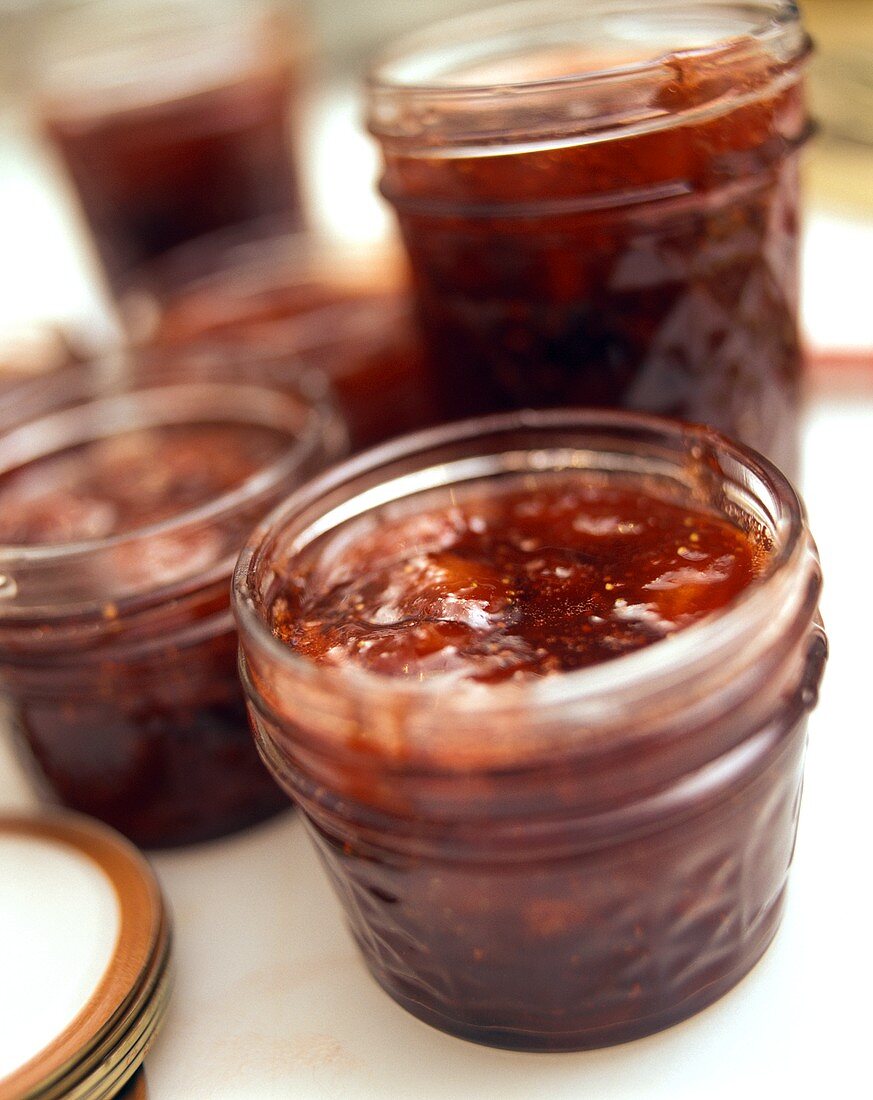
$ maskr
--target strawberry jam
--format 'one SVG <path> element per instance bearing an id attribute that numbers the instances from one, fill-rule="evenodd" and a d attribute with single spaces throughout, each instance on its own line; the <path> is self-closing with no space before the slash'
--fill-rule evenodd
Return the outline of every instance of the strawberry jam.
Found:
<path id="1" fill-rule="evenodd" d="M 269 507 L 336 453 L 344 435 L 330 407 L 288 384 L 279 391 L 249 363 L 243 384 L 237 362 L 166 360 L 128 363 L 123 377 L 111 379 L 100 365 L 62 371 L 31 397 L 33 418 L 0 435 L 0 693 L 33 776 L 47 797 L 112 824 L 140 845 L 152 847 L 188 843 L 234 831 L 288 807 L 287 799 L 264 770 L 251 743 L 237 672 L 237 641 L 229 606 L 229 576 L 244 535 Z"/>
<path id="2" fill-rule="evenodd" d="M 165 521 L 233 489 L 286 453 L 293 442 L 286 433 L 262 425 L 184 424 L 123 432 L 42 458 L 0 478 L 0 543 L 33 545 L 77 542 L 109 537 Z"/>
<path id="3" fill-rule="evenodd" d="M 571 671 L 631 652 L 666 637 L 729 603 L 756 578 L 766 559 L 766 550 L 719 516 L 684 507 L 634 489 L 560 479 L 535 488 L 464 499 L 444 510 L 426 511 L 395 520 L 368 517 L 358 537 L 344 529 L 341 550 L 314 546 L 315 563 L 292 577 L 275 598 L 270 619 L 276 636 L 308 658 L 326 664 L 355 663 L 375 673 L 417 679 L 445 674 L 483 682 Z"/>
<path id="4" fill-rule="evenodd" d="M 293 360 L 323 372 L 329 378 L 350 433 L 352 449 L 359 450 L 434 422 L 436 414 L 402 266 L 393 250 L 331 245 L 303 235 L 283 235 L 257 225 L 209 235 L 183 246 L 138 273 L 136 290 L 127 297 L 127 328 L 133 340 L 161 348 L 214 344 L 237 349 L 251 359 Z"/>
<path id="5" fill-rule="evenodd" d="M 806 732 L 825 658 L 825 638 L 815 620 L 821 573 L 800 505 L 786 480 L 769 464 L 712 432 L 627 414 L 556 410 L 450 424 L 360 456 L 300 490 L 253 535 L 237 566 L 234 589 L 244 679 L 257 746 L 272 773 L 301 808 L 361 951 L 375 979 L 407 1010 L 438 1028 L 485 1044 L 529 1050 L 574 1050 L 629 1040 L 664 1028 L 717 1000 L 754 966 L 778 929 L 796 832 Z"/>
<path id="6" fill-rule="evenodd" d="M 515 16 L 502 10 L 454 21 L 396 47 L 371 75 L 370 126 L 384 149 L 383 191 L 395 209 L 411 264 L 419 313 L 444 419 L 529 407 L 596 406 L 641 410 L 711 425 L 767 454 L 788 473 L 796 472 L 802 364 L 798 331 L 798 151 L 809 133 L 801 76 L 807 47 L 793 3 L 767 0 L 745 5 L 654 4 L 574 6 L 534 3 Z"/>

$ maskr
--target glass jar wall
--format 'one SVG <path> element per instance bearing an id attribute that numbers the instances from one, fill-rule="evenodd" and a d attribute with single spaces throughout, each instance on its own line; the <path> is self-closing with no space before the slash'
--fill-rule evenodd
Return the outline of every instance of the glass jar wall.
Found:
<path id="1" fill-rule="evenodd" d="M 112 291 L 122 291 L 140 265 L 185 241 L 211 231 L 263 217 L 282 219 L 288 229 L 302 225 L 304 216 L 293 145 L 304 61 L 308 48 L 300 18 L 265 0 L 189 0 L 185 3 L 150 0 L 121 5 L 112 0 L 81 0 L 46 21 L 38 64 L 37 112 L 43 129 L 57 151 L 71 181 Z"/>
<path id="2" fill-rule="evenodd" d="M 522 407 L 613 406 L 662 414 L 715 427 L 769 455 L 787 474 L 797 473 L 802 364 L 798 330 L 798 153 L 809 132 L 802 80 L 809 44 L 791 0 L 676 0 L 600 0 L 580 6 L 539 0 L 454 20 L 400 42 L 372 68 L 369 85 L 369 124 L 384 152 L 383 192 L 395 208 L 413 272 L 419 311 L 445 419 Z"/>

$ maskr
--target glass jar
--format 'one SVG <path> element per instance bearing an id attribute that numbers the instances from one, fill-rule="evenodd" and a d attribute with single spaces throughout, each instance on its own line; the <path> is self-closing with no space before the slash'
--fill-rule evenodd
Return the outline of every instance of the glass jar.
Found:
<path id="1" fill-rule="evenodd" d="M 76 463 L 87 447 L 118 445 L 128 432 L 166 431 L 181 446 L 179 433 L 214 426 L 228 437 L 212 494 L 175 505 L 171 493 L 198 479 L 197 466 L 219 463 L 214 442 L 200 463 L 187 454 L 184 478 L 172 469 L 173 451 L 164 452 L 164 462 L 129 475 L 120 464 L 118 501 L 85 490 L 73 501 L 60 473 L 57 491 L 42 505 L 36 521 L 55 525 L 44 538 L 0 546 L 0 690 L 26 764 L 48 797 L 106 821 L 144 847 L 189 843 L 233 831 L 278 811 L 289 804 L 262 767 L 252 746 L 236 671 L 236 636 L 229 605 L 229 582 L 235 558 L 251 526 L 294 487 L 341 453 L 346 436 L 317 378 L 278 378 L 214 355 L 163 356 L 119 370 L 110 364 L 73 368 L 34 384 L 20 403 L 20 423 L 0 434 L 0 494 L 9 493 L 10 478 L 44 479 L 60 457 Z M 141 494 L 160 491 L 164 478 L 171 484 L 163 512 L 90 536 L 75 516 L 82 498 L 86 527 L 124 499 L 134 509 Z M 261 433 L 270 439 L 268 457 L 237 478 L 234 448 Z M 6 494 L 1 524 L 7 525 L 18 504 Z"/>
<path id="2" fill-rule="evenodd" d="M 331 381 L 356 450 L 434 423 L 436 414 L 410 305 L 403 262 L 395 250 L 342 246 L 301 234 L 284 235 L 263 224 L 208 235 L 177 249 L 138 274 L 122 305 L 132 340 L 167 348 L 209 342 L 245 350 L 247 357 L 286 359 L 292 353 L 302 364 L 323 371 Z"/>
<path id="3" fill-rule="evenodd" d="M 44 131 L 59 154 L 73 184 L 112 290 L 121 291 L 136 267 L 182 242 L 218 228 L 268 216 L 283 218 L 288 228 L 303 224 L 303 212 L 292 143 L 305 47 L 300 21 L 268 0 L 137 0 L 132 6 L 111 0 L 77 0 L 48 21 L 38 62 L 37 109 Z"/>
<path id="4" fill-rule="evenodd" d="M 821 574 L 802 508 L 788 482 L 767 461 L 708 430 L 625 413 L 558 411 L 506 415 L 449 425 L 371 451 L 314 480 L 259 526 L 242 553 L 234 577 L 234 609 L 240 630 L 242 675 L 258 746 L 272 773 L 300 805 L 356 940 L 376 980 L 411 1013 L 450 1033 L 491 1045 L 533 1050 L 574 1050 L 621 1042 L 662 1029 L 710 1004 L 740 980 L 764 953 L 779 925 L 797 826 L 808 713 L 814 704 L 825 657 L 825 638 L 816 616 Z M 266 618 L 278 581 L 314 541 L 378 507 L 404 508 L 426 492 L 428 512 L 473 487 L 478 495 L 510 476 L 531 485 L 554 472 L 620 479 L 726 517 L 772 545 L 763 575 L 724 610 L 637 652 L 584 669 L 519 682 L 456 684 L 381 676 L 354 665 L 316 664 L 301 657 L 272 634 Z"/>
<path id="5" fill-rule="evenodd" d="M 605 406 L 647 411 L 708 424 L 764 452 L 791 476 L 797 472 L 801 358 L 798 330 L 798 152 L 809 132 L 802 80 L 809 44 L 793 0 L 676 0 L 600 0 L 582 5 L 536 0 L 458 19 L 403 40 L 373 67 L 369 81 L 369 127 L 381 142 L 384 158 L 382 190 L 395 208 L 414 274 L 418 307 L 445 419 L 522 407 Z"/>

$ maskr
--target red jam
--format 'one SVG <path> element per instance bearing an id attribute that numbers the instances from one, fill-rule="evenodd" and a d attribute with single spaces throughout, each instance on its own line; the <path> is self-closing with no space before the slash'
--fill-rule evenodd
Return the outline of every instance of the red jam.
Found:
<path id="1" fill-rule="evenodd" d="M 825 656 L 824 635 L 814 624 L 821 574 L 800 505 L 787 482 L 766 463 L 709 431 L 622 414 L 565 409 L 448 425 L 346 463 L 299 492 L 253 535 L 236 568 L 234 595 L 246 689 L 256 742 L 271 772 L 300 807 L 366 963 L 383 988 L 414 1015 L 454 1035 L 516 1050 L 578 1050 L 626 1041 L 666 1028 L 717 1000 L 755 966 L 779 926 L 796 831 L 808 713 L 814 703 Z"/>
<path id="2" fill-rule="evenodd" d="M 105 538 L 163 522 L 235 488 L 288 450 L 289 435 L 261 425 L 186 424 L 127 431 L 47 456 L 0 477 L 0 543 L 32 545 L 76 542 Z"/>
<path id="3" fill-rule="evenodd" d="M 462 72 L 434 111 L 403 115 L 403 88 L 398 93 L 397 121 L 371 123 L 385 151 L 382 190 L 395 207 L 413 271 L 419 313 L 445 419 L 527 407 L 600 406 L 652 412 L 712 426 L 760 450 L 790 474 L 796 471 L 802 370 L 798 326 L 798 150 L 809 130 L 801 84 L 774 61 L 728 62 L 736 42 L 724 50 L 667 55 L 638 116 L 601 137 L 596 132 L 576 141 L 546 127 L 553 107 L 545 101 L 535 136 L 513 137 L 511 115 L 532 95 L 506 93 Z M 563 69 L 533 70 L 544 79 L 565 75 L 571 91 L 553 93 L 570 114 L 570 96 L 578 96 L 580 128 L 592 111 L 606 119 L 631 110 L 618 83 L 571 90 L 586 60 L 562 57 Z M 496 101 L 483 138 L 464 142 L 452 130 L 464 124 L 464 94 L 481 83 L 481 103 Z"/>
<path id="4" fill-rule="evenodd" d="M 288 29 L 272 28 L 273 41 L 264 27 L 255 41 L 237 44 L 206 40 L 191 46 L 191 57 L 176 57 L 174 41 L 163 46 L 164 68 L 160 69 L 160 52 L 143 62 L 132 46 L 127 70 L 102 87 L 99 76 L 106 59 L 98 50 L 79 79 L 52 92 L 43 106 L 43 123 L 72 180 L 110 285 L 117 292 L 125 289 L 138 267 L 184 242 L 219 229 L 263 219 L 275 219 L 294 229 L 303 223 L 302 203 L 290 133 L 291 113 L 298 97 L 298 74 L 283 53 Z"/>
<path id="5" fill-rule="evenodd" d="M 228 572 L 246 532 L 276 500 L 321 464 L 321 442 L 300 459 L 295 431 L 316 429 L 304 405 L 252 382 L 250 387 L 206 386 L 155 388 L 65 410 L 0 437 L 4 471 L 0 475 L 0 571 L 8 581 L 0 603 L 0 688 L 34 778 L 50 798 L 106 821 L 142 846 L 157 847 L 193 842 L 234 831 L 287 807 L 288 801 L 263 768 L 252 745 L 236 668 L 237 639 L 229 609 Z M 66 431 L 67 446 L 58 447 L 55 436 Z"/>
<path id="6" fill-rule="evenodd" d="M 727 605 L 760 574 L 767 551 L 721 517 L 634 490 L 574 480 L 462 499 L 449 509 L 426 511 L 394 520 L 369 516 L 356 534 L 344 528 L 340 547 L 316 543 L 309 549 L 314 561 L 288 579 L 274 596 L 270 621 L 275 635 L 312 661 L 336 665 L 353 663 L 376 673 L 419 680 L 440 675 L 486 682 L 567 672 L 620 656 L 664 638 Z"/>
<path id="7" fill-rule="evenodd" d="M 156 345 L 178 347 L 197 342 L 226 344 L 263 358 L 292 356 L 324 372 L 330 380 L 350 433 L 353 450 L 360 450 L 435 422 L 434 397 L 406 297 L 394 290 L 350 286 L 343 282 L 342 258 L 335 259 L 339 268 L 330 282 L 324 275 L 305 277 L 303 262 L 294 278 L 294 267 L 264 261 L 254 270 L 220 272 L 170 297 L 164 304 L 153 340 Z"/>

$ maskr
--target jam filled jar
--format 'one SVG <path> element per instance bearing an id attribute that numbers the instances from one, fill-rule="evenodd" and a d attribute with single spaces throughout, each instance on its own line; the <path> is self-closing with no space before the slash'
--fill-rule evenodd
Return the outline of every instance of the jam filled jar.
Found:
<path id="1" fill-rule="evenodd" d="M 0 693 L 26 763 L 48 797 L 104 820 L 144 847 L 182 844 L 229 832 L 266 817 L 289 804 L 259 762 L 251 741 L 236 670 L 236 635 L 229 605 L 229 583 L 234 562 L 252 525 L 301 481 L 340 454 L 346 437 L 317 380 L 305 375 L 293 386 L 216 356 L 140 361 L 121 371 L 111 365 L 70 368 L 36 384 L 20 403 L 27 419 L 0 435 Z"/>
<path id="2" fill-rule="evenodd" d="M 450 1033 L 487 1044 L 529 1050 L 574 1050 L 621 1042 L 663 1029 L 715 1001 L 745 975 L 766 950 L 780 922 L 796 830 L 809 711 L 815 702 L 827 646 L 817 618 L 820 569 L 799 501 L 785 478 L 765 460 L 709 430 L 627 413 L 557 410 L 503 415 L 433 429 L 372 451 L 314 480 L 260 525 L 240 557 L 233 585 L 243 673 L 256 740 L 269 769 L 299 805 L 371 973 L 390 995 L 418 1017 Z"/>
<path id="3" fill-rule="evenodd" d="M 765 453 L 790 475 L 796 474 L 801 361 L 798 333 L 798 153 L 809 131 L 801 77 L 810 46 L 792 0 L 678 0 L 607 0 L 571 6 L 543 0 L 459 18 L 398 43 L 371 69 L 368 124 L 381 143 L 384 158 L 383 193 L 393 203 L 412 266 L 419 311 L 445 419 L 523 407 L 604 406 L 657 413 L 712 426 Z"/>
<path id="4" fill-rule="evenodd" d="M 77 0 L 47 20 L 45 40 L 39 58 L 38 110 L 43 130 L 66 168 L 112 290 L 123 291 L 138 266 L 193 237 L 258 218 L 280 218 L 291 228 L 305 221 L 292 132 L 298 108 L 305 45 L 298 17 L 265 0 L 141 0 L 119 5 L 116 0 Z"/>
<path id="5" fill-rule="evenodd" d="M 397 252 L 328 244 L 309 235 L 262 232 L 260 226 L 211 234 L 182 246 L 138 274 L 137 287 L 126 296 L 127 328 L 133 340 L 162 348 L 213 344 L 236 348 L 250 360 L 287 359 L 289 354 L 328 376 L 349 431 L 352 448 L 357 450 L 436 422 L 436 413 L 402 268 Z"/>

